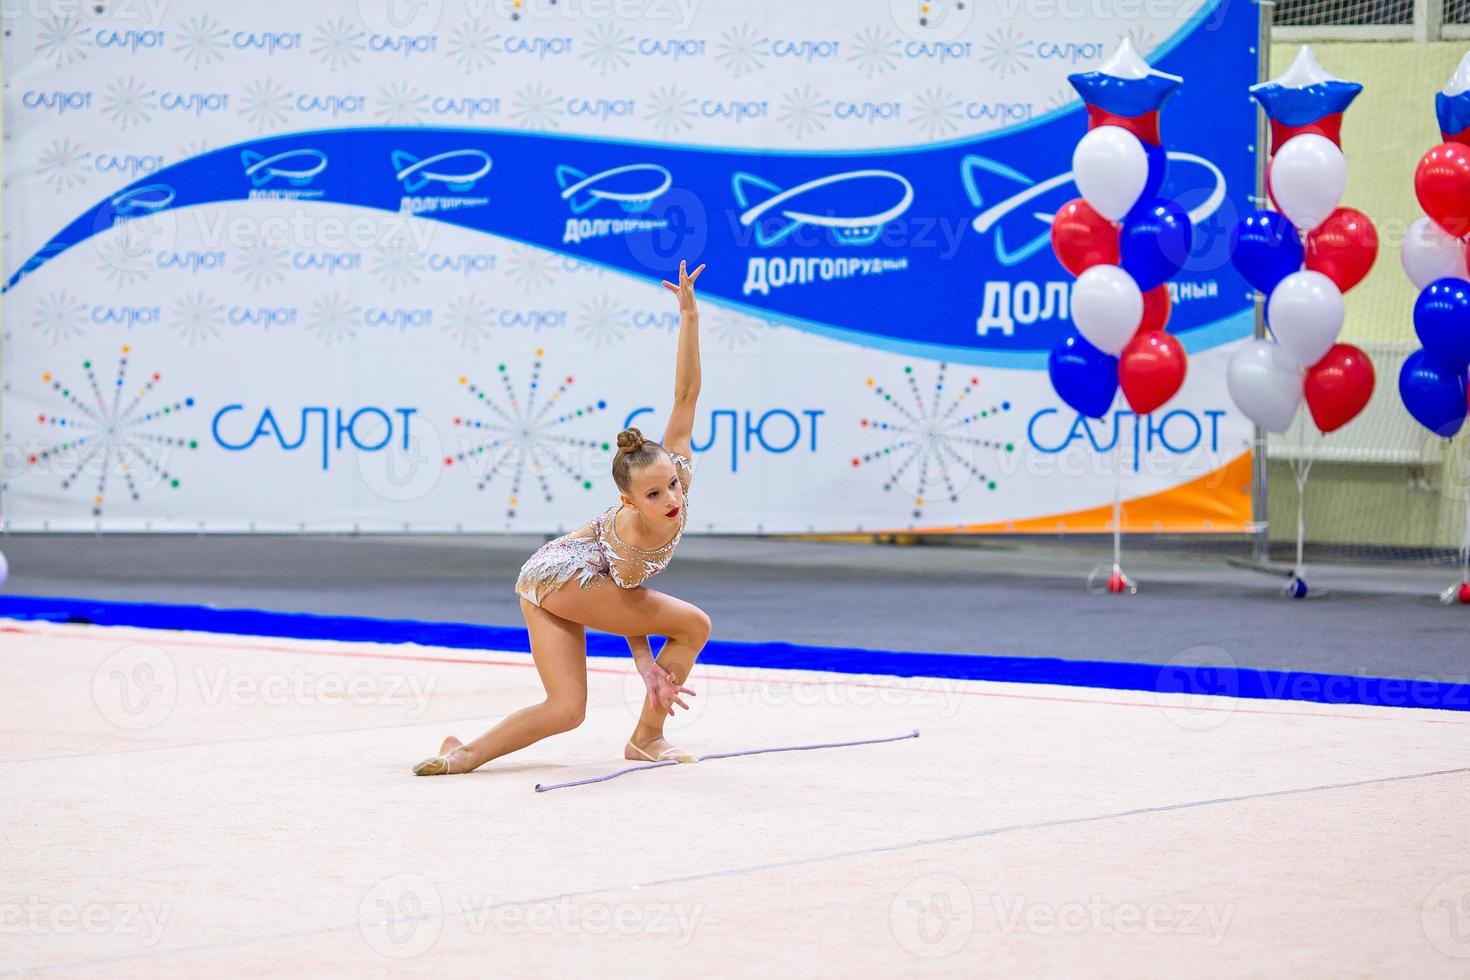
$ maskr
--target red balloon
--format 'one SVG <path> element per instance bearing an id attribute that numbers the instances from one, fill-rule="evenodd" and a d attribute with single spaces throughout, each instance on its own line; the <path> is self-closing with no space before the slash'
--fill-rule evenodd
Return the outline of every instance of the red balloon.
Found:
<path id="1" fill-rule="evenodd" d="M 1131 408 L 1137 415 L 1147 415 L 1163 405 L 1180 390 L 1187 372 L 1187 360 L 1184 347 L 1177 337 L 1162 331 L 1153 331 L 1136 335 L 1119 355 L 1118 369 L 1120 385 Z"/>
<path id="2" fill-rule="evenodd" d="M 1167 284 L 1162 284 L 1143 294 L 1143 314 L 1139 327 L 1139 332 L 1162 331 L 1170 318 L 1172 306 Z"/>
<path id="3" fill-rule="evenodd" d="M 1375 387 L 1375 372 L 1368 354 L 1356 347 L 1346 344 L 1336 344 L 1314 365 L 1305 373 L 1304 396 L 1315 424 L 1324 433 L 1335 431 L 1358 415 L 1368 404 Z"/>
<path id="4" fill-rule="evenodd" d="M 1116 265 L 1120 263 L 1119 244 L 1119 229 L 1095 210 L 1080 197 L 1062 206 L 1057 212 L 1052 223 L 1051 240 L 1055 254 L 1063 266 L 1075 277 L 1092 266 L 1104 264 Z"/>
<path id="5" fill-rule="evenodd" d="M 1431 149 L 1421 160 L 1415 173 L 1415 191 L 1424 212 L 1452 236 L 1463 239 L 1470 233 L 1470 148 L 1456 143 L 1443 143 Z"/>
<path id="6" fill-rule="evenodd" d="M 1373 266 L 1378 250 L 1378 239 L 1375 227 L 1366 215 L 1356 209 L 1340 207 L 1306 237 L 1305 268 L 1325 274 L 1345 293 L 1362 280 Z"/>

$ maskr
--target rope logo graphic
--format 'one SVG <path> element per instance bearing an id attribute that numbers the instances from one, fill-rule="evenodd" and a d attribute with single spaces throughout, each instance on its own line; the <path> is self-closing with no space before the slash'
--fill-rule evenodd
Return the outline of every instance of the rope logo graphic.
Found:
<path id="1" fill-rule="evenodd" d="M 1004 163 L 976 155 L 967 155 L 961 163 L 961 179 L 970 204 L 981 211 L 972 221 L 973 230 L 984 235 L 995 231 L 994 244 L 996 260 L 1003 266 L 1014 266 L 1049 247 L 1054 209 L 1078 194 L 1070 171 L 1039 181 Z M 1199 227 L 1224 203 L 1226 188 L 1224 175 L 1215 164 L 1198 155 L 1170 151 L 1166 157 L 1172 163 L 1182 163 L 1205 170 L 1209 178 L 1208 191 L 1204 201 L 1188 212 L 1194 227 Z M 1006 230 L 1012 233 L 1011 242 L 1020 241 L 1013 247 L 1007 244 Z"/>
<path id="2" fill-rule="evenodd" d="M 806 227 L 822 229 L 837 245 L 864 246 L 876 242 L 888 224 L 904 214 L 914 201 L 913 185 L 900 174 L 883 170 L 861 170 L 837 174 L 809 181 L 788 190 L 749 172 L 737 172 L 732 179 L 733 192 L 739 205 L 746 209 L 739 217 L 741 226 L 754 228 L 756 243 L 765 249 L 779 244 Z M 859 195 L 876 209 L 856 214 L 843 214 L 838 206 Z"/>
<path id="3" fill-rule="evenodd" d="M 251 150 L 242 151 L 241 158 L 245 176 L 250 179 L 252 186 L 261 187 L 275 179 L 286 180 L 292 187 L 304 187 L 327 168 L 328 162 L 327 154 L 315 149 L 301 149 L 288 151 L 270 156 Z"/>
<path id="4" fill-rule="evenodd" d="M 170 206 L 176 198 L 176 192 L 171 186 L 163 184 L 153 184 L 128 190 L 112 198 L 110 203 L 115 217 L 126 217 L 131 215 L 148 214 L 162 210 Z"/>
<path id="5" fill-rule="evenodd" d="M 476 183 L 490 173 L 493 163 L 492 158 L 485 152 L 473 149 L 460 149 L 422 158 L 403 150 L 393 150 L 392 161 L 396 172 L 395 177 L 403 183 L 405 192 L 412 194 L 435 182 L 444 184 L 449 190 L 459 194 L 473 190 Z"/>
<path id="6" fill-rule="evenodd" d="M 627 213 L 643 213 L 672 186 L 672 174 L 665 168 L 655 164 L 644 163 L 613 168 L 590 176 L 582 171 L 568 165 L 559 165 L 556 170 L 556 179 L 562 190 L 561 197 L 568 202 L 573 213 L 581 214 L 605 201 L 617 203 Z"/>

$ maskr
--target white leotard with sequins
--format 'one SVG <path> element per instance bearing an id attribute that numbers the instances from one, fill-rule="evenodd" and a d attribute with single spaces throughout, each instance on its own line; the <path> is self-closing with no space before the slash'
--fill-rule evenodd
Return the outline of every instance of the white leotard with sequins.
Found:
<path id="1" fill-rule="evenodd" d="M 614 505 L 580 527 L 541 546 L 521 567 L 515 586 L 516 593 L 539 606 L 545 597 L 576 577 L 583 589 L 590 589 L 608 579 L 621 588 L 635 588 L 667 566 L 687 524 L 688 512 L 688 494 L 693 472 L 693 461 L 681 453 L 669 452 L 685 495 L 677 531 L 668 542 L 656 549 L 641 549 L 623 541 L 616 533 L 615 517 L 623 504 Z"/>

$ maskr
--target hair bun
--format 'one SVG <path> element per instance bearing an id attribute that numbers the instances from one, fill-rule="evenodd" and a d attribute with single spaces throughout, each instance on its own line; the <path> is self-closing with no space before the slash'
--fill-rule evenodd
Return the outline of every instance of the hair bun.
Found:
<path id="1" fill-rule="evenodd" d="M 629 427 L 621 431 L 617 437 L 617 446 L 619 451 L 627 453 L 634 452 L 640 449 L 646 441 L 638 427 Z"/>

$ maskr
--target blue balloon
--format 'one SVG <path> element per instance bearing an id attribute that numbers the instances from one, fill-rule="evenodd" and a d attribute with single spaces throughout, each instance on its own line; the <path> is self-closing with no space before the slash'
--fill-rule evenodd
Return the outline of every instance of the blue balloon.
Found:
<path id="1" fill-rule="evenodd" d="M 1427 350 L 1421 349 L 1411 354 L 1405 361 L 1399 377 L 1399 385 L 1401 397 L 1410 414 L 1422 425 L 1438 435 L 1448 438 L 1453 437 L 1462 427 L 1467 415 L 1467 383 L 1465 369 L 1449 365 Z"/>
<path id="2" fill-rule="evenodd" d="M 1125 217 L 1125 221 L 1159 196 L 1166 175 L 1167 163 L 1167 153 L 1164 148 L 1141 140 L 1146 156 L 1148 169 L 1145 185 L 1134 207 Z"/>
<path id="3" fill-rule="evenodd" d="M 1301 269 L 1304 261 L 1304 248 L 1294 226 L 1278 211 L 1258 210 L 1245 216 L 1233 231 L 1231 245 L 1232 263 L 1249 284 L 1267 297 L 1285 277 Z"/>
<path id="4" fill-rule="evenodd" d="M 1135 209 L 1124 221 L 1120 235 L 1121 267 L 1133 277 L 1141 291 L 1147 292 L 1174 276 L 1188 259 L 1192 243 L 1192 225 L 1186 212 L 1173 202 L 1155 198 L 1145 207 Z"/>
<path id="5" fill-rule="evenodd" d="M 1048 364 L 1049 375 L 1053 386 L 1064 402 L 1082 415 L 1099 419 L 1103 418 L 1111 408 L 1118 386 L 1118 362 L 1116 357 L 1105 353 L 1094 347 L 1078 334 L 1072 333 L 1063 339 L 1050 353 Z"/>
<path id="6" fill-rule="evenodd" d="M 1432 281 L 1420 294 L 1414 307 L 1414 326 L 1423 346 L 1444 364 L 1464 370 L 1470 363 L 1470 282 L 1456 277 L 1447 277 Z"/>

